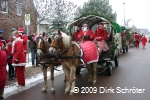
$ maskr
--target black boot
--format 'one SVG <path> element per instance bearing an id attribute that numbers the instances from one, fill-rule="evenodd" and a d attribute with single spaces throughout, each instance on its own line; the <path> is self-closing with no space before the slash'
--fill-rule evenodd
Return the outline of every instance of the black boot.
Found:
<path id="1" fill-rule="evenodd" d="M 12 75 L 11 80 L 14 80 L 14 75 Z"/>
<path id="2" fill-rule="evenodd" d="M 11 77 L 12 78 L 10 75 L 8 80 L 11 81 Z"/>

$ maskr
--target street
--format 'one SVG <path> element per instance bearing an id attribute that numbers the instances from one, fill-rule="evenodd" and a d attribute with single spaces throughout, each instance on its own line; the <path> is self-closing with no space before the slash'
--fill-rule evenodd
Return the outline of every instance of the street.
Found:
<path id="1" fill-rule="evenodd" d="M 136 47 L 129 48 L 129 50 L 127 53 L 120 55 L 119 60 L 119 66 L 117 67 L 114 66 L 112 76 L 108 76 L 105 72 L 101 74 L 97 75 L 97 81 L 96 85 L 89 84 L 87 81 L 87 71 L 81 73 L 81 75 L 77 75 L 76 80 L 76 87 L 79 91 L 72 96 L 67 95 L 69 94 L 64 94 L 65 86 L 65 82 L 63 81 L 64 77 L 64 74 L 55 77 L 55 90 L 56 88 L 55 94 L 51 94 L 50 91 L 50 87 L 51 83 L 49 79 L 48 82 L 48 88 L 46 93 L 41 93 L 41 90 L 43 86 L 43 83 L 39 83 L 39 84 L 29 89 L 19 93 L 6 98 L 6 100 L 150 100 L 150 77 L 149 79 L 150 73 L 150 43 L 147 43 L 147 45 L 145 49 L 142 48 L 140 42 L 140 48 L 134 48 Z"/>

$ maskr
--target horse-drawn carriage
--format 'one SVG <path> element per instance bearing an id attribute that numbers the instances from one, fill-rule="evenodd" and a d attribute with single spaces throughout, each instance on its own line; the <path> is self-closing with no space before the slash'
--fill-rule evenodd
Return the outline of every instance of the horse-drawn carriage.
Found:
<path id="1" fill-rule="evenodd" d="M 118 51 L 119 53 L 118 45 L 122 43 L 118 43 L 122 41 L 117 40 L 119 39 L 117 38 L 115 38 L 115 36 L 118 30 L 117 31 L 118 26 L 115 25 L 114 22 L 112 22 L 109 20 L 103 17 L 92 15 L 87 15 L 89 16 L 82 17 L 78 19 L 71 23 L 69 29 L 70 27 L 70 34 L 72 37 L 74 32 L 78 26 L 82 26 L 85 23 L 87 23 L 89 27 L 89 29 L 91 29 L 94 33 L 94 31 L 97 27 L 99 22 L 102 22 L 104 25 L 108 33 L 108 37 L 106 41 L 110 49 L 99 54 L 98 67 L 99 69 L 103 68 L 102 72 L 104 72 L 105 69 L 107 71 L 107 75 L 111 75 L 112 73 L 113 66 L 112 61 L 114 61 L 116 67 L 118 67 L 119 61 Z M 81 73 L 80 72 L 81 66 L 79 66 L 77 70 L 77 74 Z M 101 69 L 100 72 L 97 73 L 101 73 Z M 84 68 L 83 66 L 82 68 Z"/>
<path id="2" fill-rule="evenodd" d="M 101 71 L 107 70 L 107 74 L 110 75 L 112 74 L 113 65 L 112 62 L 113 60 L 117 68 L 119 63 L 118 52 L 117 46 L 118 40 L 114 38 L 115 34 L 114 29 L 116 28 L 111 21 L 103 17 L 92 15 L 88 15 L 90 16 L 83 17 L 76 20 L 69 25 L 70 33 L 70 35 L 66 35 L 68 34 L 58 31 L 55 33 L 51 34 L 51 37 L 46 41 L 41 37 L 37 38 L 36 41 L 37 53 L 40 60 L 38 63 L 42 65 L 42 69 L 44 77 L 44 86 L 41 92 L 45 92 L 47 88 L 47 68 L 49 67 L 51 71 L 51 78 L 52 82 L 51 91 L 53 93 L 55 92 L 54 79 L 54 66 L 57 65 L 62 65 L 64 73 L 65 73 L 65 79 L 66 83 L 65 94 L 69 93 L 71 96 L 74 92 L 75 83 L 76 77 L 76 70 L 79 71 L 81 70 L 77 70 L 79 66 L 81 61 L 82 61 L 88 70 L 88 82 L 95 84 L 96 82 L 96 77 L 98 73 L 101 73 L 96 69 L 100 68 L 99 69 L 103 68 L 105 70 Z M 85 23 L 87 23 L 90 29 L 94 30 L 99 22 L 100 22 L 104 23 L 105 27 L 107 30 L 109 34 L 108 38 L 106 41 L 109 46 L 110 49 L 99 54 L 98 48 L 95 43 L 91 41 L 87 41 L 83 43 L 78 43 L 70 40 L 75 30 L 75 26 L 76 27 Z M 84 58 L 85 55 L 88 55 L 89 58 L 94 55 L 92 62 L 87 62 Z M 84 50 L 82 49 L 86 48 L 90 51 L 90 55 L 89 53 L 85 54 Z M 91 48 L 84 46 L 83 48 L 83 44 L 87 44 L 91 46 L 93 48 Z"/>

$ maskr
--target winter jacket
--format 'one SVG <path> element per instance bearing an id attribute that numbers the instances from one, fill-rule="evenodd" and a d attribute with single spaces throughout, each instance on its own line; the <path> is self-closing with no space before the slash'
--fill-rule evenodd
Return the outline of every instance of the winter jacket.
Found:
<path id="1" fill-rule="evenodd" d="M 7 55 L 5 51 L 0 50 L 0 90 L 4 89 L 6 82 L 6 65 Z"/>
<path id="2" fill-rule="evenodd" d="M 15 66 L 25 66 L 26 64 L 26 60 L 25 55 L 23 51 L 24 50 L 23 46 L 23 42 L 22 39 L 17 38 L 14 42 L 13 40 L 12 48 L 12 52 L 13 56 L 12 65 Z"/>
<path id="3" fill-rule="evenodd" d="M 30 49 L 36 49 L 36 44 L 32 37 L 33 37 L 33 35 L 29 35 L 31 36 L 28 36 L 29 41 L 30 39 L 29 45 Z"/>

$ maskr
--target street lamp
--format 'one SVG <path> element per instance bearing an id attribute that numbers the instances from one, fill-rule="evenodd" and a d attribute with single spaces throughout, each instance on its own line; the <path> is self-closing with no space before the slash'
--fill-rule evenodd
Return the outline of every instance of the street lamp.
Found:
<path id="1" fill-rule="evenodd" d="M 125 25 L 125 3 L 123 3 L 124 7 L 124 27 Z"/>

